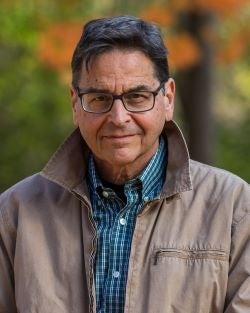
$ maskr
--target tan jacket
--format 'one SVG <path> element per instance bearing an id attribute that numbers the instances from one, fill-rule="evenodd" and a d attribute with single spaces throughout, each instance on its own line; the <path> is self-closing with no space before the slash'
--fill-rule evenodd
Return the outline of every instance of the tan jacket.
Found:
<path id="1" fill-rule="evenodd" d="M 185 143 L 177 127 L 173 122 L 169 122 L 164 129 L 163 135 L 168 137 L 168 163 L 166 181 L 161 194 L 158 199 L 145 204 L 142 212 L 138 215 L 133 236 L 126 291 L 125 313 L 250 313 L 250 194 L 248 184 L 232 174 L 189 160 Z M 42 172 L 26 179 L 2 194 L 0 198 L 0 313 L 80 313 L 95 312 L 95 297 L 92 265 L 96 247 L 96 235 L 85 177 L 87 149 L 77 129 L 54 155 Z"/>

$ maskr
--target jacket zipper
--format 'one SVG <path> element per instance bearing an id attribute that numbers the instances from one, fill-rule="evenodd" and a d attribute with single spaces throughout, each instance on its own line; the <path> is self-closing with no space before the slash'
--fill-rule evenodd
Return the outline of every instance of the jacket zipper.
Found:
<path id="1" fill-rule="evenodd" d="M 90 312 L 92 312 L 94 313 L 94 301 L 93 288 L 94 284 L 93 283 L 94 277 L 93 268 L 93 264 L 95 256 L 97 243 L 97 236 L 95 232 L 92 243 L 93 250 L 90 256 L 90 272 L 91 270 L 90 277 L 90 289 L 89 302 L 89 306 Z M 88 211 L 88 215 L 90 223 L 93 229 L 96 229 L 93 217 L 92 216 L 90 213 L 90 208 L 87 202 L 83 198 L 73 191 L 74 192 L 72 192 L 81 203 L 81 205 L 85 205 L 87 207 Z"/>
<path id="2" fill-rule="evenodd" d="M 227 260 L 227 255 L 225 251 L 221 250 L 215 250 L 211 249 L 211 250 L 206 249 L 202 250 L 189 250 L 173 249 L 169 248 L 167 249 L 159 249 L 155 254 L 154 261 L 154 265 L 157 265 L 158 262 L 161 257 L 177 258 L 194 260 L 195 259 L 213 259 L 220 260 L 224 261 Z"/>
<path id="3" fill-rule="evenodd" d="M 90 256 L 90 272 L 91 270 L 90 277 L 90 284 L 91 288 L 90 297 L 90 312 L 92 312 L 94 313 L 94 296 L 93 292 L 94 284 L 94 271 L 93 271 L 95 255 L 96 254 L 97 238 L 96 232 L 95 232 L 92 243 L 93 250 Z M 91 225 L 94 228 L 92 229 L 96 229 L 93 217 L 92 216 L 90 213 L 90 209 L 88 206 L 88 214 Z"/>

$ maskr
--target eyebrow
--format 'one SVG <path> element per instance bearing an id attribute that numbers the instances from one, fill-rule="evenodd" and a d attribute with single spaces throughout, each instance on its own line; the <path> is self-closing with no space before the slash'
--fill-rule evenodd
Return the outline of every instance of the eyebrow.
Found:
<path id="1" fill-rule="evenodd" d="M 110 90 L 104 88 L 90 87 L 86 89 L 83 89 L 85 90 L 79 88 L 80 92 L 83 93 L 90 93 L 94 92 L 101 93 L 105 93 L 112 94 L 112 92 L 110 92 Z M 151 88 L 149 86 L 143 84 L 133 87 L 130 88 L 121 94 L 127 93 L 139 91 L 151 91 Z"/>

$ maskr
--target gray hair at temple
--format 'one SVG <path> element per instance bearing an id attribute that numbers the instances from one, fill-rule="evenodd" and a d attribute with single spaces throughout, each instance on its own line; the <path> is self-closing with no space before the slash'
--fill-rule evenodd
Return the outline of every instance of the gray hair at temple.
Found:
<path id="1" fill-rule="evenodd" d="M 83 28 L 83 32 L 73 54 L 71 64 L 73 85 L 77 86 L 79 81 L 83 65 L 85 65 L 87 70 L 90 61 L 96 56 L 108 51 L 115 49 L 125 49 L 138 50 L 142 52 L 150 58 L 154 65 L 156 78 L 161 82 L 167 81 L 169 77 L 169 73 L 167 55 L 167 50 L 162 39 L 160 31 L 157 26 L 153 24 L 132 16 L 126 16 L 118 16 L 107 18 L 102 18 L 89 21 Z"/>

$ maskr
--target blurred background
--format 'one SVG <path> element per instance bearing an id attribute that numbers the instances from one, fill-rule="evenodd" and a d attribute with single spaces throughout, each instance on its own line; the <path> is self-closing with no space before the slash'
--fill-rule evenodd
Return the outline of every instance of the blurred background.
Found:
<path id="1" fill-rule="evenodd" d="M 176 112 L 175 119 L 181 124 L 190 149 L 191 157 L 197 160 L 220 167 L 235 173 L 250 182 L 250 20 L 250 4 L 248 0 L 167 0 L 163 1 L 103 0 L 1 0 L 0 9 L 0 192 L 24 177 L 40 170 L 57 147 L 73 128 L 70 108 L 68 87 L 71 81 L 70 62 L 73 50 L 81 33 L 83 24 L 89 19 L 120 14 L 132 14 L 156 23 L 161 28 L 169 53 L 171 76 L 175 78 L 177 85 Z"/>

